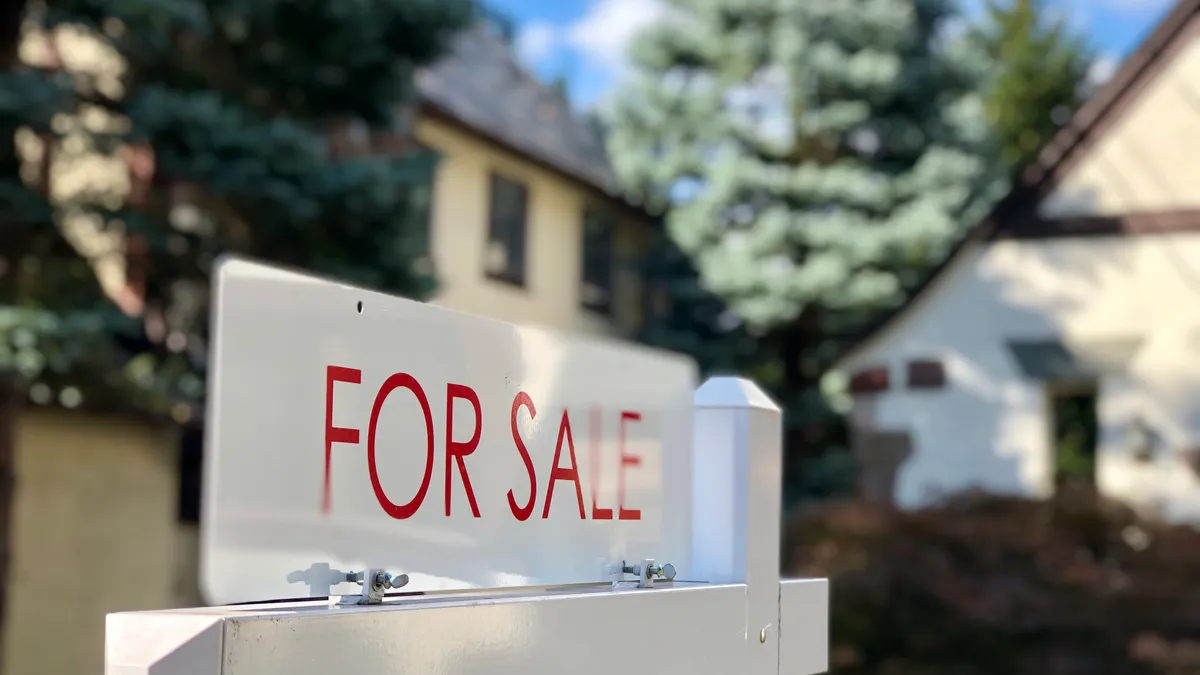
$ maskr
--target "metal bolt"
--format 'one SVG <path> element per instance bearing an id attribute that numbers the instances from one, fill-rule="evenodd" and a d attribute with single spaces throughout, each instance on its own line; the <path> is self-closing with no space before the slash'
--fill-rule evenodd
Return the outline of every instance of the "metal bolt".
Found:
<path id="1" fill-rule="evenodd" d="M 763 627 L 760 631 L 759 637 L 760 643 L 765 644 L 767 637 L 767 627 Z"/>
<path id="2" fill-rule="evenodd" d="M 669 581 L 674 579 L 676 575 L 676 571 L 673 565 L 669 563 L 661 566 L 654 566 L 650 567 L 649 572 L 650 575 L 660 578 L 664 578 Z"/>
<path id="3" fill-rule="evenodd" d="M 397 589 L 406 585 L 409 581 L 408 575 L 404 574 L 393 576 L 385 572 L 379 572 L 375 576 L 371 584 L 373 588 L 380 589 Z M 345 575 L 348 582 L 360 583 L 364 582 L 366 572 L 350 572 Z"/>
<path id="4" fill-rule="evenodd" d="M 389 574 L 382 574 L 383 580 L 380 585 L 388 589 L 398 589 L 408 584 L 409 580 L 408 575 L 404 574 L 393 576 Z"/>
<path id="5" fill-rule="evenodd" d="M 672 564 L 668 563 L 661 566 L 655 565 L 649 567 L 646 571 L 646 578 L 654 577 L 659 578 L 664 578 L 668 580 L 673 580 L 676 575 L 676 570 Z M 622 563 L 622 573 L 635 575 L 640 577 L 642 573 L 641 565 L 629 565 Z"/>

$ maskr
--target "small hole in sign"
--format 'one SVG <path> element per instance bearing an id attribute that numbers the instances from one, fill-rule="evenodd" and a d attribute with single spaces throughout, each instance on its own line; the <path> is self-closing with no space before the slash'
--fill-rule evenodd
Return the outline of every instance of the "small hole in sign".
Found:
<path id="1" fill-rule="evenodd" d="M 360 301 L 357 304 L 357 311 L 360 315 L 363 311 L 363 303 L 364 302 Z"/>

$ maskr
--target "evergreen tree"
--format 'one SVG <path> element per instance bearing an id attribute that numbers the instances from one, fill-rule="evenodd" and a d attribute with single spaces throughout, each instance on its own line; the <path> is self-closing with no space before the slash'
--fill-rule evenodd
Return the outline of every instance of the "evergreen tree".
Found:
<path id="1" fill-rule="evenodd" d="M 9 3 L 0 16 L 0 228 L 7 274 L 0 274 L 0 299 L 9 321 L 0 320 L 0 369 L 18 374 L 25 383 L 58 376 L 75 380 L 95 370 L 88 387 L 121 386 L 132 379 L 141 405 L 164 412 L 174 400 L 201 400 L 206 352 L 208 275 L 215 256 L 236 252 L 419 298 L 432 289 L 431 269 L 418 263 L 425 254 L 424 210 L 434 156 L 393 143 L 382 152 L 374 141 L 405 136 L 404 121 L 415 99 L 414 70 L 440 56 L 452 35 L 472 19 L 471 0 L 314 0 L 188 0 L 170 3 L 117 0 L 52 0 Z M 55 147 L 81 143 L 98 157 L 134 157 L 154 169 L 144 195 L 76 194 L 69 201 L 48 198 L 45 176 L 31 174 L 29 157 L 18 157 L 16 140 L 25 136 Z M 89 224 L 92 231 L 120 234 L 145 305 L 117 312 L 68 235 Z M 116 76 L 69 65 L 59 69 L 25 67 L 16 57 L 22 23 L 25 31 L 69 29 L 98 41 L 95 57 L 125 65 Z M 116 122 L 103 129 L 69 122 L 99 115 Z"/>
<path id="2" fill-rule="evenodd" d="M 692 261 L 671 239 L 664 230 L 658 229 L 650 253 L 643 260 L 641 273 L 649 289 L 645 324 L 640 339 L 644 342 L 687 354 L 695 358 L 703 375 L 728 374 L 762 369 L 764 365 L 757 349 L 757 343 L 723 301 L 706 288 Z"/>
<path id="3" fill-rule="evenodd" d="M 1081 37 L 1073 34 L 1065 19 L 1051 17 L 1046 3 L 1041 0 L 1011 0 L 1003 3 L 992 0 L 987 4 L 986 19 L 981 31 L 988 51 L 999 67 L 986 98 L 988 115 L 1002 145 L 1003 158 L 1010 167 L 1016 168 L 1028 164 L 1068 119 L 1082 101 L 1082 87 L 1090 67 L 1091 57 Z"/>
<path id="4" fill-rule="evenodd" d="M 619 176 L 638 198 L 669 207 L 668 226 L 672 239 L 694 263 L 706 287 L 723 300 L 758 339 L 761 350 L 779 357 L 776 393 L 784 402 L 795 430 L 789 447 L 826 445 L 837 437 L 816 384 L 852 336 L 880 310 L 898 304 L 1003 189 L 980 89 L 992 66 L 977 40 L 949 35 L 946 28 L 959 19 L 950 0 L 848 0 L 836 3 L 793 0 L 673 0 L 661 22 L 640 35 L 631 52 L 633 73 L 611 107 L 609 144 Z"/>

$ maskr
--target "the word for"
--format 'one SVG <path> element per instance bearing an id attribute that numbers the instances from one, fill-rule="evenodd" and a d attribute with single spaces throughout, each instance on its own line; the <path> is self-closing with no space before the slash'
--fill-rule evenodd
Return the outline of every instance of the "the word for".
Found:
<path id="1" fill-rule="evenodd" d="M 436 458 L 433 414 L 426 391 L 414 377 L 405 373 L 395 373 L 384 380 L 375 395 L 366 432 L 366 452 L 371 485 L 379 504 L 388 515 L 396 519 L 412 518 L 421 509 L 432 481 Z M 422 480 L 415 494 L 407 502 L 398 503 L 385 493 L 378 475 L 376 433 L 385 403 L 393 393 L 405 388 L 416 400 L 424 417 L 426 459 Z M 456 468 L 474 518 L 481 516 L 469 475 L 467 460 L 479 446 L 482 430 L 482 406 L 477 393 L 467 385 L 448 383 L 446 387 L 446 405 L 444 436 L 445 515 L 450 517 L 453 476 Z M 511 401 L 509 420 L 514 449 L 526 469 L 529 487 L 521 489 L 522 499 L 515 488 L 508 491 L 507 498 L 511 513 L 518 521 L 526 521 L 534 514 L 538 493 L 537 472 L 529 450 L 518 429 L 518 417 L 526 413 L 531 421 L 537 414 L 536 405 L 526 392 L 518 392 Z M 569 482 L 574 489 L 580 519 L 588 519 L 577 462 L 569 412 L 564 410 L 559 422 L 554 454 L 547 478 L 541 519 L 549 519 L 556 484 L 561 481 Z M 360 429 L 335 426 L 333 420 L 334 383 L 362 385 L 361 369 L 330 365 L 327 369 L 325 404 L 325 455 L 322 512 L 331 511 L 331 457 L 334 444 L 360 444 Z M 639 412 L 621 411 L 618 432 L 619 463 L 616 519 L 621 520 L 641 520 L 641 510 L 625 508 L 625 471 L 640 465 L 640 457 L 626 453 L 626 425 L 641 420 Z M 600 472 L 595 446 L 599 440 L 594 437 L 590 468 L 591 520 L 614 520 L 614 508 L 601 508 L 597 502 Z M 474 426 L 467 440 L 454 440 L 454 404 L 456 399 L 468 402 L 474 411 Z M 594 436 L 599 433 L 599 410 L 593 411 L 589 426 Z M 561 465 L 564 447 L 567 452 L 567 465 Z"/>

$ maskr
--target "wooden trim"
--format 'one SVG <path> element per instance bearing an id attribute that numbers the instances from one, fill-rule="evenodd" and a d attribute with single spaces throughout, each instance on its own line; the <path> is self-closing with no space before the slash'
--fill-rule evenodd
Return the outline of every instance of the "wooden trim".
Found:
<path id="1" fill-rule="evenodd" d="M 942 361 L 930 359 L 910 361 L 907 365 L 907 383 L 909 389 L 930 390 L 943 388 L 946 383 L 946 374 Z"/>
<path id="2" fill-rule="evenodd" d="M 1071 237 L 1116 236 L 1128 236 L 1185 233 L 1200 233 L 1200 210 L 1176 210 L 1178 211 L 1147 212 L 1117 216 L 1080 216 L 1050 219 L 1035 218 L 1011 221 L 996 232 L 995 239 L 1045 239 Z"/>
<path id="3" fill-rule="evenodd" d="M 849 389 L 852 394 L 872 394 L 887 391 L 890 387 L 890 372 L 887 366 L 876 366 L 859 371 L 850 377 Z"/>

